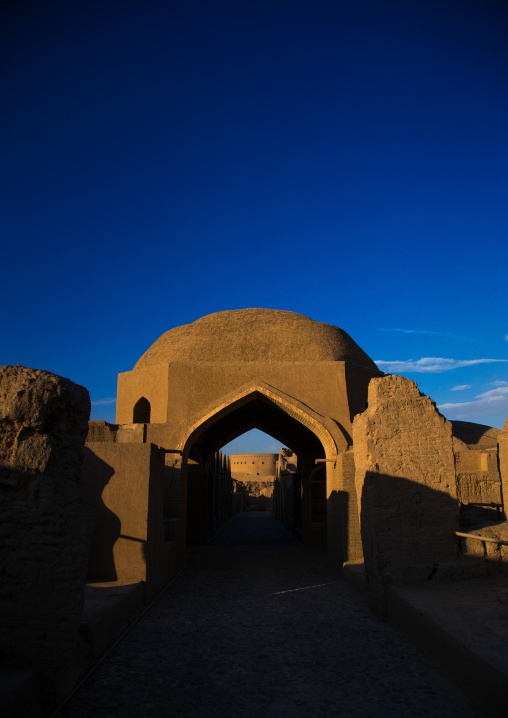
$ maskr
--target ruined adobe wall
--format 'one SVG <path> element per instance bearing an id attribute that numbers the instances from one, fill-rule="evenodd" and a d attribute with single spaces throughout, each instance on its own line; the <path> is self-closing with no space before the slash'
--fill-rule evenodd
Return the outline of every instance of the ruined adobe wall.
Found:
<path id="1" fill-rule="evenodd" d="M 42 682 L 44 704 L 50 708 L 56 698 L 61 698 L 73 681 L 72 668 L 83 602 L 85 574 L 92 523 L 91 512 L 81 495 L 79 486 L 84 442 L 88 427 L 90 400 L 86 389 L 52 373 L 16 366 L 2 366 L 0 371 L 0 548 L 2 579 L 0 583 L 0 644 L 3 663 L 11 667 L 28 666 L 34 670 Z"/>
<path id="2" fill-rule="evenodd" d="M 472 526 L 475 518 L 487 520 L 496 520 L 501 512 L 502 504 L 502 496 L 501 479 L 498 460 L 498 437 L 501 432 L 496 428 L 470 422 L 452 421 L 453 442 L 455 458 L 457 489 L 458 500 L 461 505 L 461 522 L 464 526 L 469 522 Z M 485 504 L 490 504 L 492 508 L 487 508 Z"/>
<path id="3" fill-rule="evenodd" d="M 507 501 L 508 491 L 508 418 L 502 430 L 491 428 L 477 445 L 469 445 L 469 454 L 462 450 L 461 454 L 476 456 L 480 467 L 473 475 L 473 487 L 477 489 L 475 500 L 484 499 L 502 504 L 499 512 L 489 509 L 468 510 L 461 513 L 462 532 L 478 537 L 491 539 L 486 541 L 465 537 L 460 538 L 461 553 L 479 575 L 506 572 L 508 565 L 508 546 L 502 543 L 508 541 Z"/>
<path id="4" fill-rule="evenodd" d="M 279 454 L 272 453 L 268 454 L 234 454 L 230 456 L 232 477 L 236 480 L 236 492 L 245 494 L 246 498 L 245 506 L 262 510 L 274 510 L 273 498 L 277 479 L 280 479 L 283 474 L 287 476 L 289 483 L 293 483 L 291 477 L 297 470 L 297 457 L 290 449 L 282 448 Z M 276 500 L 275 511 L 283 521 L 282 515 L 277 513 L 281 508 Z M 276 490 L 280 492 L 280 484 Z"/>
<path id="5" fill-rule="evenodd" d="M 506 419 L 505 424 L 498 436 L 499 466 L 501 481 L 501 493 L 503 500 L 505 517 L 508 521 L 508 419 Z"/>
<path id="6" fill-rule="evenodd" d="M 234 454 L 230 456 L 232 478 L 235 479 L 235 492 L 245 494 L 245 509 L 271 510 L 274 487 L 274 483 L 277 473 L 279 455 L 275 453 L 267 454 Z"/>
<path id="7" fill-rule="evenodd" d="M 369 582 L 380 586 L 421 581 L 441 577 L 449 577 L 450 563 L 457 558 L 457 540 L 455 534 L 459 526 L 459 519 L 451 425 L 437 410 L 433 401 L 419 392 L 416 383 L 401 376 L 389 375 L 372 379 L 369 386 L 368 409 L 355 418 L 353 427 L 355 475 L 363 548 Z"/>
<path id="8" fill-rule="evenodd" d="M 243 477 L 236 482 L 236 491 L 246 493 L 249 497 L 254 498 L 265 497 L 270 498 L 273 494 L 275 478 L 272 480 L 263 480 L 263 477 L 244 475 L 240 475 Z"/>
<path id="9" fill-rule="evenodd" d="M 298 460 L 296 454 L 291 450 L 287 448 L 281 448 L 277 462 L 277 476 L 280 477 L 285 473 L 296 473 Z"/>
<path id="10" fill-rule="evenodd" d="M 460 446 L 458 442 L 454 441 L 457 489 L 458 499 L 461 505 L 490 504 L 502 505 L 501 480 L 498 467 L 498 454 L 497 447 L 483 450 L 470 448 L 464 445 Z"/>

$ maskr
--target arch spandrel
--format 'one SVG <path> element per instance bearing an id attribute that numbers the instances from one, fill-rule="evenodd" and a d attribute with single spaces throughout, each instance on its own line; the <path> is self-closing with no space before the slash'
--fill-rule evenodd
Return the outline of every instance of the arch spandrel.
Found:
<path id="1" fill-rule="evenodd" d="M 320 444 L 326 458 L 330 458 L 347 449 L 348 443 L 345 433 L 334 421 L 319 414 L 298 400 L 263 382 L 245 386 L 240 390 L 228 395 L 219 403 L 206 409 L 201 416 L 196 417 L 185 425 L 179 426 L 180 444 L 181 449 L 188 452 L 190 446 L 206 437 L 208 441 L 214 441 L 213 427 L 219 425 L 220 438 L 215 439 L 214 450 L 254 427 L 265 431 L 291 448 L 295 449 L 295 443 L 288 434 L 294 433 L 294 428 L 299 424 L 302 428 L 302 433 L 307 429 Z M 289 418 L 293 423 L 293 433 L 287 426 L 285 431 L 278 431 L 276 426 L 263 424 L 263 420 L 253 414 L 252 408 L 256 403 L 258 407 L 264 403 Z M 238 420 L 234 428 L 227 420 L 228 415 Z"/>
<path id="2" fill-rule="evenodd" d="M 145 396 L 152 404 L 152 422 L 167 423 L 172 434 L 192 416 L 208 405 L 214 405 L 229 392 L 239 392 L 238 387 L 265 382 L 291 397 L 297 397 L 325 417 L 330 417 L 350 433 L 352 417 L 365 407 L 366 387 L 370 377 L 380 375 L 376 365 L 346 332 L 338 327 L 318 322 L 297 313 L 278 310 L 252 308 L 214 313 L 164 333 L 140 358 L 132 371 L 119 375 L 117 399 L 117 423 L 132 421 L 132 407 L 141 394 Z"/>

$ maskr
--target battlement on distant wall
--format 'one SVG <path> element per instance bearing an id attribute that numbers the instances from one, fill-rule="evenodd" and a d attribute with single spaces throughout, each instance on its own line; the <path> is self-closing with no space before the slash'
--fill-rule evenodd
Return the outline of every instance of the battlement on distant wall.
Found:
<path id="1" fill-rule="evenodd" d="M 245 474 L 275 477 L 277 470 L 277 462 L 280 455 L 276 453 L 262 454 L 232 454 L 230 457 L 231 467 L 231 471 L 233 475 L 240 473 Z"/>

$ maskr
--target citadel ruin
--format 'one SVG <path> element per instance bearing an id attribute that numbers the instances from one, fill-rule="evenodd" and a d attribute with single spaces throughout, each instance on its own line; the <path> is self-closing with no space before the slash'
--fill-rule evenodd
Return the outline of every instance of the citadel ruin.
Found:
<path id="1" fill-rule="evenodd" d="M 234 512 L 252 508 L 269 509 L 310 548 L 327 552 L 330 562 L 364 594 L 378 617 L 388 616 L 393 587 L 418 585 L 423 582 L 458 581 L 505 570 L 507 555 L 504 496 L 508 495 L 508 430 L 446 420 L 413 381 L 397 375 L 385 375 L 345 331 L 292 312 L 260 309 L 218 312 L 164 333 L 142 356 L 132 370 L 119 374 L 116 424 L 89 420 L 90 404 L 87 390 L 48 372 L 20 367 L 0 367 L 0 476 L 2 491 L 2 570 L 0 638 L 4 665 L 12 671 L 28 671 L 42 695 L 41 704 L 50 708 L 61 700 L 92 656 L 94 638 L 79 631 L 85 586 L 138 584 L 139 605 L 149 602 L 185 565 L 187 544 L 205 542 Z M 285 448 L 280 454 L 224 456 L 220 448 L 254 427 L 274 437 Z"/>

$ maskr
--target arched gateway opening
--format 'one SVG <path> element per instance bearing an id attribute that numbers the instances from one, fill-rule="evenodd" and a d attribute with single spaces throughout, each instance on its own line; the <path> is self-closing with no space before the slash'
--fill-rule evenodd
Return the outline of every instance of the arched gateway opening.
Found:
<path id="1" fill-rule="evenodd" d="M 260 429 L 293 451 L 298 456 L 298 472 L 287 486 L 278 484 L 275 511 L 289 528 L 301 533 L 306 543 L 319 548 L 326 548 L 327 525 L 326 506 L 326 463 L 335 461 L 337 454 L 336 442 L 314 412 L 269 387 L 259 385 L 247 388 L 209 412 L 195 424 L 186 442 L 182 458 L 183 481 L 187 486 L 187 538 L 189 542 L 202 542 L 207 540 L 224 518 L 221 514 L 227 511 L 227 504 L 214 494 L 222 490 L 215 485 L 210 465 L 217 449 L 253 428 Z"/>

